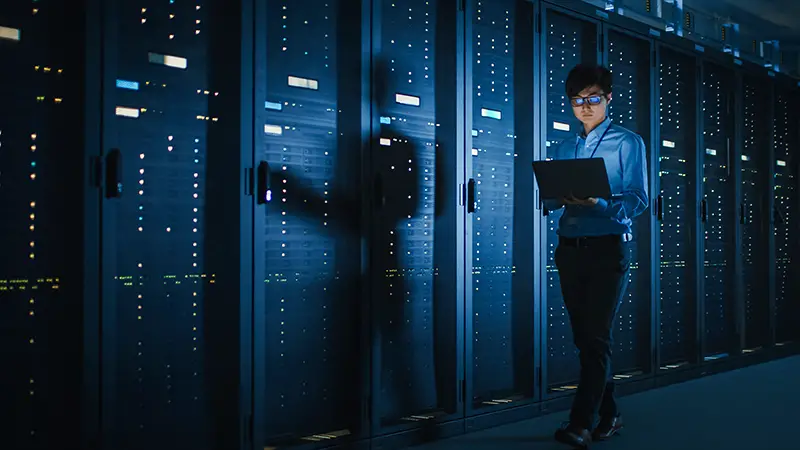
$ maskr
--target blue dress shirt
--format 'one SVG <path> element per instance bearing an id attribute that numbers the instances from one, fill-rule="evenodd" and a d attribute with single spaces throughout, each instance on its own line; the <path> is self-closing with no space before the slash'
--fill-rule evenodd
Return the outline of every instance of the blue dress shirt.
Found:
<path id="1" fill-rule="evenodd" d="M 646 160 L 646 148 L 643 140 L 639 135 L 620 126 L 611 124 L 611 118 L 607 118 L 584 138 L 583 131 L 573 139 L 566 139 L 556 149 L 554 159 L 574 159 L 577 145 L 577 158 L 589 158 L 600 140 L 601 136 L 605 135 L 596 151 L 594 157 L 602 157 L 605 161 L 612 193 L 621 194 L 621 198 L 612 200 L 598 199 L 598 203 L 593 206 L 567 205 L 558 225 L 558 235 L 565 237 L 580 237 L 610 235 L 622 235 L 631 232 L 632 219 L 643 213 L 649 204 L 648 189 L 648 174 Z M 543 205 L 551 212 L 566 206 L 557 200 L 546 200 Z"/>

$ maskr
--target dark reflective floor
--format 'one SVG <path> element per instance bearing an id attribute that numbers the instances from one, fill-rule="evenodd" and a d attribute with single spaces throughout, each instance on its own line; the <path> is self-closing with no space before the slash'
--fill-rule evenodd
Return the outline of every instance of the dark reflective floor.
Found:
<path id="1" fill-rule="evenodd" d="M 749 450 L 767 448 L 769 442 L 784 448 L 796 448 L 797 440 L 789 437 L 796 428 L 797 410 L 800 400 L 800 356 L 784 359 L 645 392 L 621 398 L 620 403 L 626 424 L 622 434 L 609 441 L 596 444 L 593 448 L 621 450 L 653 450 L 702 449 Z M 567 416 L 566 411 L 551 415 L 507 425 L 413 448 L 419 450 L 496 449 L 511 450 L 555 450 L 569 448 L 552 441 L 552 433 Z M 781 442 L 785 437 L 791 440 Z"/>

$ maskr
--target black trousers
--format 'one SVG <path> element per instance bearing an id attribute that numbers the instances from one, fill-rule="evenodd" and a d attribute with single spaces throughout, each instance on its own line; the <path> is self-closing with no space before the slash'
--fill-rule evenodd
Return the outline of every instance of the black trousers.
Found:
<path id="1" fill-rule="evenodd" d="M 621 236 L 603 236 L 573 239 L 561 238 L 555 253 L 555 261 L 559 274 L 563 299 L 570 318 L 574 341 L 580 356 L 580 379 L 570 415 L 570 423 L 588 429 L 594 428 L 597 417 L 613 417 L 619 413 L 614 393 L 615 387 L 612 376 L 611 363 L 613 341 L 612 332 L 617 312 L 628 283 L 628 272 L 630 268 L 630 246 Z"/>

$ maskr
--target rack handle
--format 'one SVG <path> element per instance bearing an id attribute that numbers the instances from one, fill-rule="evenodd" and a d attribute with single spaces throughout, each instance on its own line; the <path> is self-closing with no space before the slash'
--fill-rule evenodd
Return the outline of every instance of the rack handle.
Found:
<path id="1" fill-rule="evenodd" d="M 704 199 L 701 202 L 701 222 L 704 222 L 703 223 L 707 222 L 708 216 L 708 212 L 707 201 L 708 200 Z"/>
<path id="2" fill-rule="evenodd" d="M 663 195 L 658 195 L 656 201 L 656 217 L 658 221 L 662 221 L 663 219 L 663 205 L 664 199 Z"/>
<path id="3" fill-rule="evenodd" d="M 121 197 L 123 192 L 123 163 L 121 149 L 114 148 L 107 153 L 105 159 L 105 197 L 108 199 Z"/>
<path id="4" fill-rule="evenodd" d="M 256 198 L 257 204 L 265 204 L 271 201 L 272 197 L 271 184 L 271 177 L 270 166 L 267 161 L 261 161 L 257 167 L 256 182 Z"/>
<path id="5" fill-rule="evenodd" d="M 476 210 L 476 202 L 475 197 L 476 197 L 475 193 L 476 183 L 474 179 L 469 179 L 467 186 L 467 213 L 474 213 Z"/>

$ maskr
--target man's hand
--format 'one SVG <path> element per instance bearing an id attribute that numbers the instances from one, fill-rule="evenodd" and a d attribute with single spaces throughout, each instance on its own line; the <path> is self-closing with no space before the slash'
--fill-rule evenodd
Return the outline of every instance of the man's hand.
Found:
<path id="1" fill-rule="evenodd" d="M 598 203 L 598 198 L 591 197 L 584 199 L 578 199 L 571 195 L 569 197 L 562 199 L 562 203 L 569 205 L 574 205 L 585 206 L 589 207 L 594 206 Z"/>

